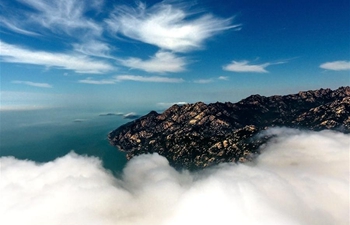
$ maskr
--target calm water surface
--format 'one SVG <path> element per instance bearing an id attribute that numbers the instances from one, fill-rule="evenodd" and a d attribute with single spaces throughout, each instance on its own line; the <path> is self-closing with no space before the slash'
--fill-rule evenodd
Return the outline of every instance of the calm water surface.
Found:
<path id="1" fill-rule="evenodd" d="M 107 134 L 112 130 L 129 121 L 115 115 L 107 116 L 100 116 L 100 112 L 88 112 L 58 109 L 51 109 L 49 110 L 17 111 L 4 111 L 0 112 L 0 156 L 13 156 L 19 159 L 26 159 L 38 162 L 47 162 L 63 156 L 72 151 L 82 155 L 95 156 L 99 157 L 103 162 L 104 167 L 115 174 L 119 174 L 126 162 L 125 155 L 114 147 L 110 145 L 107 139 Z"/>

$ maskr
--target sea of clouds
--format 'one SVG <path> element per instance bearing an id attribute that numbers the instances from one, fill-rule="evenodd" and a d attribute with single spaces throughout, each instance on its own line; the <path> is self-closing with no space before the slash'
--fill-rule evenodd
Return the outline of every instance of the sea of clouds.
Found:
<path id="1" fill-rule="evenodd" d="M 177 171 L 170 166 L 165 158 L 155 154 L 143 155 L 130 160 L 124 169 L 121 177 L 117 178 L 103 168 L 101 161 L 97 158 L 78 155 L 73 152 L 48 163 L 40 164 L 30 161 L 19 160 L 12 157 L 2 157 L 0 161 L 1 165 L 0 206 L 0 224 L 12 225 L 69 224 L 137 225 L 214 224 L 250 224 L 289 225 L 304 224 L 327 225 L 331 224 L 344 225 L 349 224 L 349 157 L 350 135 L 330 131 L 312 132 L 280 128 L 266 131 L 277 136 L 262 147 L 262 154 L 253 162 L 245 164 L 223 164 L 197 172 Z"/>

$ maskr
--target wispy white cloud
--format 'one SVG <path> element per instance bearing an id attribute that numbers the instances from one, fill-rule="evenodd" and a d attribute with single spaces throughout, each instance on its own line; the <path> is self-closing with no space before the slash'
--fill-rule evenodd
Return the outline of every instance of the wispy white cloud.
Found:
<path id="1" fill-rule="evenodd" d="M 218 79 L 221 80 L 229 80 L 229 77 L 225 76 L 219 76 Z"/>
<path id="2" fill-rule="evenodd" d="M 126 75 L 118 75 L 120 76 L 116 76 L 116 80 L 119 81 L 130 81 L 147 82 L 166 83 L 181 83 L 185 81 L 181 78 L 174 78 L 155 76 L 144 76 Z"/>
<path id="3" fill-rule="evenodd" d="M 110 56 L 111 47 L 106 43 L 103 43 L 103 42 L 91 39 L 92 40 L 85 40 L 81 43 L 78 43 L 72 44 L 74 51 L 75 51 L 82 54 L 87 55 L 99 57 L 108 58 L 114 58 Z"/>
<path id="4" fill-rule="evenodd" d="M 180 83 L 184 82 L 184 80 L 180 78 L 172 78 L 160 76 L 147 76 L 127 75 L 119 75 L 117 76 L 112 77 L 114 78 L 107 79 L 97 80 L 90 77 L 86 79 L 81 80 L 77 81 L 80 83 L 91 84 L 100 85 L 109 84 L 113 84 L 124 81 L 146 82 L 161 83 Z"/>
<path id="5" fill-rule="evenodd" d="M 128 6 L 118 7 L 106 22 L 112 31 L 130 38 L 146 43 L 160 47 L 162 49 L 171 50 L 177 52 L 185 52 L 196 49 L 201 48 L 205 40 L 222 31 L 238 27 L 241 25 L 232 25 L 232 18 L 225 19 L 219 18 L 209 14 L 200 14 L 194 11 L 191 12 L 187 10 L 185 4 L 170 4 L 166 1 L 164 1 L 147 8 L 146 4 L 139 3 L 137 8 L 133 8 Z"/>
<path id="6" fill-rule="evenodd" d="M 206 84 L 215 82 L 224 80 L 228 80 L 228 77 L 226 76 L 218 76 L 220 77 L 212 78 L 203 79 L 199 79 L 192 81 L 195 83 L 202 84 Z"/>
<path id="7" fill-rule="evenodd" d="M 208 79 L 200 79 L 194 80 L 194 83 L 204 84 L 213 83 L 214 81 L 215 80 L 210 78 Z"/>
<path id="8" fill-rule="evenodd" d="M 47 83 L 40 83 L 28 81 L 17 80 L 13 80 L 15 81 L 12 81 L 12 83 L 17 84 L 22 84 L 30 86 L 38 87 L 43 88 L 52 88 L 52 85 L 51 85 Z"/>
<path id="9" fill-rule="evenodd" d="M 103 30 L 103 29 L 100 25 L 84 16 L 85 12 L 92 8 L 97 9 L 100 7 L 103 2 L 100 0 L 94 1 L 68 0 L 53 1 L 37 0 L 19 0 L 21 2 L 34 9 L 35 9 L 35 12 L 31 12 L 31 14 L 27 16 L 28 20 L 23 26 L 27 23 L 37 24 L 50 30 L 55 33 L 63 32 L 69 35 L 73 36 L 77 34 L 81 37 L 81 35 L 87 35 L 85 34 L 100 36 Z"/>
<path id="10" fill-rule="evenodd" d="M 350 70 L 350 61 L 336 61 L 332 62 L 327 62 L 320 65 L 320 69 L 321 68 L 329 70 L 341 71 L 342 70 Z"/>
<path id="11" fill-rule="evenodd" d="M 116 69 L 112 65 L 105 61 L 98 60 L 94 60 L 84 55 L 72 54 L 53 53 L 49 52 L 41 51 L 37 51 L 31 50 L 14 45 L 8 44 L 0 40 L 0 44 L 1 48 L 0 54 L 1 60 L 5 62 L 16 63 L 21 63 L 28 64 L 39 65 L 47 67 L 56 67 L 69 70 L 72 70 L 78 73 L 102 73 L 111 71 Z"/>
<path id="12" fill-rule="evenodd" d="M 269 72 L 264 68 L 270 65 L 269 63 L 268 63 L 256 65 L 249 65 L 249 62 L 247 61 L 233 61 L 229 64 L 224 66 L 223 69 L 228 71 L 237 72 L 252 72 L 261 73 L 265 73 Z"/>
<path id="13" fill-rule="evenodd" d="M 139 58 L 131 58 L 123 60 L 120 60 L 121 64 L 129 68 L 143 70 L 147 72 L 165 73 L 166 72 L 180 72 L 185 70 L 185 68 L 184 68 L 187 63 L 185 58 L 183 57 L 178 57 L 174 54 L 170 52 L 160 51 L 158 51 L 155 55 L 155 56 L 148 60 L 143 60 Z"/>
<path id="14" fill-rule="evenodd" d="M 58 37 L 70 45 L 70 55 L 63 53 L 52 54 L 48 52 L 36 51 L 13 46 L 17 50 L 30 52 L 39 57 L 27 57 L 23 54 L 8 53 L 2 55 L 4 61 L 11 62 L 36 64 L 50 67 L 55 66 L 67 69 L 71 69 L 79 73 L 100 73 L 111 70 L 111 65 L 103 61 L 92 61 L 90 55 L 98 58 L 113 59 L 118 58 L 111 55 L 112 49 L 118 48 L 105 41 L 104 33 L 106 28 L 120 35 L 159 47 L 161 49 L 155 55 L 148 59 L 144 59 L 137 57 L 131 57 L 118 60 L 123 66 L 152 73 L 171 73 L 184 71 L 186 66 L 189 62 L 187 58 L 178 56 L 175 52 L 184 52 L 201 48 L 206 40 L 219 32 L 241 27 L 232 23 L 233 18 L 219 18 L 200 10 L 189 8 L 194 4 L 182 3 L 171 1 L 163 1 L 150 7 L 140 2 L 136 8 L 125 5 L 118 5 L 110 15 L 108 19 L 96 20 L 86 14 L 97 13 L 104 5 L 104 0 L 89 0 L 85 1 L 75 0 L 48 1 L 44 0 L 18 0 L 18 4 L 26 5 L 14 10 L 18 12 L 12 14 L 13 10 L 2 10 L 0 14 L 0 27 L 28 36 L 41 35 L 45 37 Z M 96 67 L 95 69 L 84 69 L 85 66 L 89 68 Z"/>
<path id="15" fill-rule="evenodd" d="M 110 84 L 114 84 L 118 81 L 115 79 L 110 79 L 94 80 L 94 79 L 89 77 L 89 78 L 84 79 L 77 81 L 80 83 L 90 84 L 101 85 Z"/>
<path id="16" fill-rule="evenodd" d="M 17 20 L 14 19 L 10 20 L 9 19 L 4 17 L 0 17 L 0 23 L 2 27 L 5 27 L 17 33 L 18 33 L 31 36 L 37 36 L 41 34 L 35 33 L 37 32 L 27 30 L 21 27 L 21 25 L 23 24 L 19 25 Z"/>
<path id="17" fill-rule="evenodd" d="M 17 13 L 13 13 L 9 10 L 4 10 L 3 16 L 0 16 L 0 25 L 17 33 L 33 36 L 36 35 L 51 36 L 55 36 L 59 35 L 59 37 L 65 39 L 72 44 L 73 49 L 83 54 L 103 57 L 107 57 L 111 46 L 101 41 L 104 28 L 103 24 L 85 16 L 85 13 L 90 10 L 94 10 L 98 11 L 103 4 L 102 0 L 91 1 L 71 0 L 50 1 L 40 0 L 19 0 L 19 2 L 34 10 L 28 11 L 21 11 L 21 7 L 16 9 Z"/>
<path id="18" fill-rule="evenodd" d="M 268 72 L 265 68 L 271 65 L 273 65 L 285 63 L 285 62 L 268 63 L 260 64 L 249 64 L 249 61 L 244 60 L 242 61 L 232 61 L 230 64 L 223 66 L 223 69 L 227 71 L 238 72 L 244 72 L 263 73 L 268 73 Z"/>

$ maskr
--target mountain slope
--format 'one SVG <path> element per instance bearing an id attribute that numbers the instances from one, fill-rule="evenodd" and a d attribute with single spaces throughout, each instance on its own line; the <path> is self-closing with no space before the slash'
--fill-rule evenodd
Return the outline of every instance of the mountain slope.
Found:
<path id="1" fill-rule="evenodd" d="M 109 133 L 108 137 L 111 144 L 126 152 L 129 159 L 136 155 L 155 152 L 166 157 L 172 165 L 176 167 L 193 169 L 205 167 L 222 162 L 251 160 L 258 152 L 258 148 L 270 138 L 269 136 L 259 137 L 254 136 L 259 132 L 273 126 L 283 126 L 313 130 L 333 129 L 348 133 L 350 129 L 350 87 L 342 87 L 336 90 L 324 89 L 312 91 L 306 91 L 291 95 L 266 97 L 258 95 L 253 95 L 236 103 L 218 103 L 207 104 L 200 102 L 180 106 L 174 105 L 159 115 L 155 110 L 142 117 L 124 125 Z"/>

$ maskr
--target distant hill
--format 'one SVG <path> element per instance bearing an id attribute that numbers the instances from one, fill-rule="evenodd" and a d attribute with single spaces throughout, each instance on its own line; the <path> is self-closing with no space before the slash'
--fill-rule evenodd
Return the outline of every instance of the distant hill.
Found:
<path id="1" fill-rule="evenodd" d="M 111 144 L 117 146 L 119 150 L 127 152 L 128 159 L 140 154 L 156 152 L 166 157 L 172 165 L 178 168 L 198 169 L 222 162 L 243 162 L 251 159 L 258 153 L 258 148 L 271 137 L 263 136 L 256 137 L 257 133 L 270 127 L 280 126 L 305 129 L 318 131 L 326 129 L 338 130 L 346 133 L 350 133 L 350 87 L 341 87 L 337 90 L 323 89 L 311 91 L 304 91 L 291 95 L 266 97 L 258 95 L 253 95 L 236 103 L 231 102 L 206 104 L 202 102 L 182 105 L 174 105 L 160 114 L 154 111 L 122 126 L 109 133 L 108 137 Z"/>

